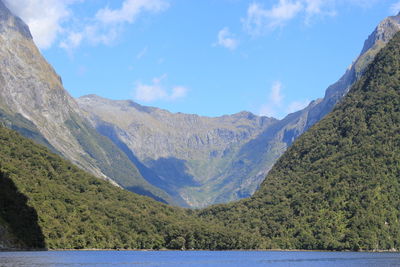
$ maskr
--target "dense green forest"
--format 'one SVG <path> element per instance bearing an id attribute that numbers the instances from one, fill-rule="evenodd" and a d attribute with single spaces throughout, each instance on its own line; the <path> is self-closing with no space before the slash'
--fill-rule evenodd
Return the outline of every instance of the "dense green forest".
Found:
<path id="1" fill-rule="evenodd" d="M 260 188 L 252 198 L 228 205 L 219 205 L 200 211 L 200 216 L 209 220 L 222 222 L 230 229 L 244 229 L 265 238 L 264 248 L 301 249 L 353 250 L 400 249 L 400 65 L 400 35 L 399 32 L 377 56 L 361 80 L 354 85 L 349 93 L 331 113 L 300 137 L 275 165 Z"/>
<path id="2" fill-rule="evenodd" d="M 10 230 L 20 241 L 20 247 L 72 248 L 189 249 L 252 249 L 257 248 L 355 250 L 400 249 L 400 33 L 377 56 L 365 74 L 333 112 L 299 138 L 277 163 L 254 196 L 249 199 L 226 205 L 217 205 L 203 210 L 195 211 L 172 207 L 145 197 L 125 191 L 86 173 L 42 147 L 8 129 L 0 127 L 0 225 Z"/>
<path id="3" fill-rule="evenodd" d="M 126 191 L 90 175 L 42 147 L 6 128 L 0 127 L 0 224 L 5 224 L 20 241 L 20 247 L 77 249 L 86 248 L 104 248 L 156 249 L 167 248 L 172 249 L 191 248 L 220 249 L 241 247 L 254 248 L 258 246 L 258 238 L 242 231 L 229 231 L 216 224 L 205 224 L 191 215 L 192 211 L 169 206 L 149 198 Z"/>

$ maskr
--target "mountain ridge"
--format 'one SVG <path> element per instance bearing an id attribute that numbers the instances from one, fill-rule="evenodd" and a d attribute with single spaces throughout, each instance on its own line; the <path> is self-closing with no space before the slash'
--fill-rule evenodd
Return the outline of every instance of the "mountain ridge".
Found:
<path id="1" fill-rule="evenodd" d="M 171 194 L 173 190 L 185 190 L 178 186 L 199 186 L 206 180 L 215 175 L 218 168 L 223 167 L 222 157 L 234 152 L 236 144 L 250 139 L 263 128 L 267 127 L 276 120 L 265 117 L 259 117 L 247 112 L 243 112 L 232 115 L 227 115 L 219 117 L 207 117 L 191 114 L 175 113 L 152 107 L 145 107 L 131 101 L 114 101 L 91 95 L 82 97 L 77 99 L 80 106 L 90 114 L 89 118 L 98 131 L 120 145 L 124 144 L 138 160 L 156 173 L 158 178 L 156 183 Z M 183 192 L 178 195 L 190 202 L 188 193 Z M 163 181 L 168 183 L 163 186 Z M 168 179 L 174 179 L 171 183 Z"/>
<path id="2" fill-rule="evenodd" d="M 77 99 L 78 105 L 88 113 L 93 126 L 98 129 L 100 133 L 112 139 L 130 153 L 134 154 L 137 160 L 160 178 L 149 178 L 154 185 L 159 184 L 162 189 L 173 195 L 182 197 L 191 207 L 202 207 L 212 204 L 227 202 L 251 196 L 256 190 L 276 161 L 298 137 L 332 110 L 337 103 L 346 95 L 350 87 L 360 78 L 367 67 L 377 54 L 400 28 L 400 15 L 383 19 L 365 42 L 359 55 L 337 82 L 328 87 L 323 98 L 312 101 L 306 108 L 290 114 L 280 120 L 272 118 L 264 118 L 247 112 L 215 117 L 207 117 L 190 114 L 174 113 L 160 109 L 122 100 L 110 100 L 95 95 L 83 96 Z M 262 120 L 269 121 L 267 128 L 262 125 L 246 138 L 239 140 L 233 140 L 234 145 L 230 148 L 230 152 L 226 153 L 218 148 L 205 150 L 209 155 L 199 155 L 199 151 L 208 145 L 199 133 L 204 129 L 217 138 L 223 138 L 224 131 L 217 133 L 212 132 L 218 128 L 236 132 L 234 117 L 240 117 L 243 121 Z M 191 135 L 197 142 L 204 143 L 194 149 L 190 150 L 190 137 L 175 138 L 181 133 Z M 200 121 L 207 120 L 220 120 L 218 126 L 205 126 Z M 182 118 L 195 121 L 191 127 L 187 127 L 180 122 Z M 182 176 L 172 184 L 163 181 Z M 205 168 L 207 177 L 203 178 L 200 170 Z M 176 171 L 169 173 L 164 171 L 167 167 Z M 220 158 L 219 162 L 212 156 L 213 152 Z M 163 164 L 156 163 L 159 158 L 163 158 Z M 231 140 L 237 138 L 235 134 L 230 136 Z M 247 127 L 244 122 L 242 129 Z M 141 174 L 146 178 L 146 172 Z M 180 151 L 173 151 L 180 147 Z M 144 113 L 148 115 L 145 120 Z M 129 108 L 132 112 L 128 115 Z M 176 164 L 180 166 L 177 170 Z M 228 121 L 231 125 L 227 126 Z"/>

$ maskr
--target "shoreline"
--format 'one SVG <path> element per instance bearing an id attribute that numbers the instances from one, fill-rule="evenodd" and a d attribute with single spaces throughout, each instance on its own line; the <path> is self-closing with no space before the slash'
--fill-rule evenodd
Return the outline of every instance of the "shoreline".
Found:
<path id="1" fill-rule="evenodd" d="M 313 250 L 291 249 L 253 249 L 255 250 L 249 249 L 250 250 L 243 249 L 221 250 L 209 250 L 193 249 L 183 250 L 161 249 L 93 249 L 87 248 L 89 249 L 0 249 L 0 253 L 3 252 L 57 252 L 80 251 L 84 252 L 99 251 L 125 251 L 130 252 L 128 251 L 137 252 L 169 252 L 173 251 L 178 252 L 197 252 L 195 251 L 202 252 L 314 252 L 335 253 L 339 253 L 337 252 L 344 253 L 400 253 L 400 251 L 396 250 L 360 250 L 362 251 L 344 250 L 337 251 L 331 250 Z"/>

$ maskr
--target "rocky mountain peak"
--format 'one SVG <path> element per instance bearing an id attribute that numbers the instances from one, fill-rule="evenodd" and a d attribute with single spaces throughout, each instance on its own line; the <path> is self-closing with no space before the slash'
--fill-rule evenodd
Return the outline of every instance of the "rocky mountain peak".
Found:
<path id="1" fill-rule="evenodd" d="M 362 50 L 358 58 L 353 62 L 339 81 L 329 87 L 326 92 L 322 105 L 329 107 L 327 108 L 322 108 L 323 112 L 320 114 L 327 114 L 340 99 L 347 93 L 353 83 L 358 80 L 375 57 L 378 52 L 385 46 L 400 29 L 400 13 L 399 15 L 388 17 L 381 21 L 365 42 Z M 324 116 L 319 115 L 319 119 Z M 317 120 L 313 120 L 313 123 Z"/>
<path id="2" fill-rule="evenodd" d="M 379 23 L 379 24 L 373 32 L 368 38 L 365 42 L 363 49 L 361 53 L 362 54 L 366 53 L 366 52 L 372 48 L 379 42 L 387 43 L 387 42 L 391 40 L 394 35 L 400 30 L 400 13 L 397 15 L 388 17 Z"/>
<path id="3" fill-rule="evenodd" d="M 241 112 L 233 114 L 232 116 L 231 114 L 232 117 L 241 118 L 252 120 L 258 117 L 259 116 L 257 116 L 250 112 L 246 111 L 241 111 Z"/>
<path id="4" fill-rule="evenodd" d="M 32 35 L 31 34 L 28 26 L 18 17 L 12 14 L 11 12 L 5 4 L 0 0 L 0 34 L 2 34 L 6 32 L 13 31 L 19 32 L 20 34 L 26 38 L 31 39 L 32 39 Z"/>

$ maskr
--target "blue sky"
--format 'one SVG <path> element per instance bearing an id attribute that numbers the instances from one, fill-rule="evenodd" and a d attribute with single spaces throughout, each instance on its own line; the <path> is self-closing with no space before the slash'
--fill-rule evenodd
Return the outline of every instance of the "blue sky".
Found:
<path id="1" fill-rule="evenodd" d="M 395 0 L 189 0 L 4 0 L 11 10 L 25 20 L 31 28 L 35 41 L 46 58 L 61 76 L 65 87 L 75 98 L 87 94 L 95 94 L 112 99 L 131 99 L 141 104 L 159 107 L 175 112 L 192 113 L 209 116 L 218 116 L 247 110 L 259 115 L 273 116 L 278 118 L 303 107 L 310 101 L 323 96 L 326 88 L 338 79 L 360 52 L 364 41 L 382 19 L 400 11 L 400 1 Z"/>

